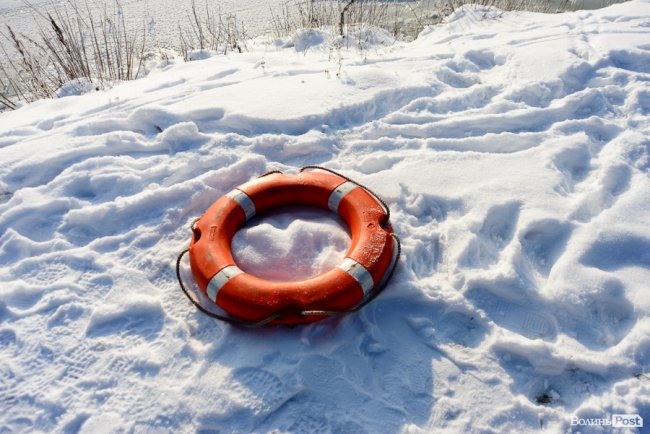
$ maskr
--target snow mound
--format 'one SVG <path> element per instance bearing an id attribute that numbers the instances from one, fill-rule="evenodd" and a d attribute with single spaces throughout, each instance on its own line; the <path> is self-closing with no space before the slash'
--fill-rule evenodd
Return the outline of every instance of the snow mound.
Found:
<path id="1" fill-rule="evenodd" d="M 68 96 L 77 96 L 85 94 L 91 92 L 95 87 L 91 81 L 87 79 L 83 78 L 84 79 L 76 79 L 65 84 L 55 92 L 56 96 L 60 98 Z"/>
<path id="2" fill-rule="evenodd" d="M 328 41 L 332 39 L 332 33 L 327 31 L 318 29 L 301 29 L 296 32 L 292 39 L 293 46 L 297 52 L 303 52 L 311 48 L 325 45 Z"/>
<path id="3" fill-rule="evenodd" d="M 141 79 L 89 94 L 37 102 L 0 116 L 0 431 L 97 432 L 109 427 L 115 432 L 501 432 L 570 432 L 572 418 L 607 418 L 614 414 L 638 414 L 650 421 L 650 299 L 650 227 L 650 1 L 636 0 L 599 10 L 553 15 L 502 13 L 494 19 L 478 18 L 477 9 L 462 9 L 445 24 L 427 29 L 411 44 L 389 42 L 388 35 L 364 36 L 373 49 L 331 42 L 326 31 L 299 32 L 292 47 L 256 40 L 251 51 L 186 63 L 173 62 Z M 273 169 L 295 174 L 301 165 L 325 165 L 363 183 L 386 199 L 404 252 L 395 277 L 382 295 L 358 313 L 302 327 L 235 328 L 206 317 L 185 300 L 174 277 L 175 258 L 190 242 L 190 223 L 222 195 L 238 185 Z M 346 228 L 326 211 L 298 209 L 259 217 L 236 235 L 232 245 L 239 264 L 250 272 L 278 280 L 307 277 L 339 263 L 350 241 Z M 183 261 L 182 276 L 193 289 L 188 265 Z"/>
<path id="4" fill-rule="evenodd" d="M 389 46 L 396 43 L 396 39 L 387 31 L 379 27 L 364 25 L 347 33 L 345 37 L 339 36 L 337 30 L 333 28 L 307 29 L 301 29 L 295 32 L 293 36 L 275 40 L 275 46 L 282 48 L 292 48 L 297 52 L 304 54 L 310 50 L 314 50 L 324 52 L 331 52 L 341 47 L 350 48 L 355 48 L 359 50 L 369 50 L 384 46 Z M 262 44 L 266 42 L 263 38 L 256 38 L 255 42 Z"/>

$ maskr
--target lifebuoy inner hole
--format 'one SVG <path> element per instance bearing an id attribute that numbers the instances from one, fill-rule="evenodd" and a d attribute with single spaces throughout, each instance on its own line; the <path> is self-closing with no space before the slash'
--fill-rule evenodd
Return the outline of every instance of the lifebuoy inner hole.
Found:
<path id="1" fill-rule="evenodd" d="M 247 273 L 270 281 L 291 281 L 304 280 L 325 272 L 341 263 L 351 244 L 351 232 L 346 222 L 335 213 L 316 207 L 291 205 L 275 209 L 253 218 L 237 231 L 231 242 L 231 251 L 238 266 Z"/>

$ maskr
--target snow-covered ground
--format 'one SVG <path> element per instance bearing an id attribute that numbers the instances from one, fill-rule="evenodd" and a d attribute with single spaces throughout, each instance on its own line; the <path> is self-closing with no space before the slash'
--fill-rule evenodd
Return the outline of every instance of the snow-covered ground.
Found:
<path id="1" fill-rule="evenodd" d="M 154 48 L 179 48 L 179 25 L 187 29 L 190 25 L 193 1 L 200 13 L 205 12 L 206 4 L 213 15 L 221 13 L 223 16 L 234 15 L 239 23 L 244 23 L 244 30 L 251 37 L 273 33 L 274 29 L 272 22 L 275 16 L 281 17 L 285 11 L 286 5 L 294 5 L 294 0 L 213 0 L 209 1 L 183 0 L 120 0 L 128 28 L 134 29 L 139 36 L 144 29 L 147 46 Z M 87 7 L 95 18 L 100 19 L 107 11 L 109 19 L 113 15 L 115 8 L 115 0 L 0 0 L 0 29 L 4 32 L 9 24 L 17 34 L 23 34 L 35 39 L 39 39 L 39 21 L 35 20 L 34 15 L 52 13 L 55 9 L 73 11 L 72 4 L 78 4 L 85 13 Z M 440 10 L 440 4 L 445 4 L 447 0 L 397 0 L 398 2 L 409 3 L 409 7 L 405 12 L 405 22 L 411 22 L 416 14 L 419 21 L 430 22 L 429 16 Z M 570 9 L 579 9 L 597 8 L 618 0 L 570 0 L 566 6 Z M 0 43 L 11 55 L 15 54 L 15 50 L 10 41 L 0 37 Z M 557 5 L 563 4 L 563 0 L 546 0 Z"/>
<path id="2" fill-rule="evenodd" d="M 295 433 L 494 432 L 612 432 L 612 427 L 571 427 L 572 418 L 607 418 L 616 413 L 640 414 L 650 426 L 650 106 L 650 1 L 637 0 L 600 10 L 553 15 L 463 9 L 410 44 L 395 43 L 379 31 L 368 32 L 338 51 L 327 32 L 299 32 L 293 40 L 255 41 L 252 52 L 160 67 L 143 79 L 91 94 L 38 102 L 0 116 L 0 432 L 288 432 Z M 306 164 L 320 164 L 345 173 L 384 196 L 391 208 L 393 225 L 403 241 L 403 257 L 395 277 L 382 295 L 359 313 L 306 326 L 242 330 L 208 318 L 190 305 L 178 288 L 173 271 L 176 255 L 189 244 L 191 221 L 231 188 L 271 169 L 293 173 Z M 241 268 L 274 279 L 303 278 L 341 261 L 350 236 L 332 216 L 312 209 L 260 218 L 237 234 L 233 248 Z M 184 262 L 183 275 L 190 281 L 189 266 Z"/>

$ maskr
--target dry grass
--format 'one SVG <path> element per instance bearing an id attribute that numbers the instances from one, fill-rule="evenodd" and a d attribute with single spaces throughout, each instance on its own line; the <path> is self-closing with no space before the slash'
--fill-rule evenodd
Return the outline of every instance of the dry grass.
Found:
<path id="1" fill-rule="evenodd" d="M 0 48 L 9 62 L 0 65 L 0 101 L 11 109 L 16 107 L 15 97 L 27 102 L 42 98 L 53 97 L 62 86 L 79 81 L 89 81 L 97 90 L 115 81 L 132 80 L 140 75 L 145 44 L 145 32 L 134 32 L 127 29 L 121 3 L 116 0 L 112 10 L 105 9 L 101 17 L 94 16 L 87 2 L 83 7 L 71 1 L 61 8 L 55 8 L 53 13 L 44 15 L 34 8 L 34 13 L 39 29 L 37 39 L 17 33 L 9 26 L 0 35 L 17 53 L 10 55 L 1 43 Z"/>
<path id="2" fill-rule="evenodd" d="M 144 71 L 146 36 L 144 18 L 141 30 L 127 26 L 124 10 L 119 0 L 105 7 L 101 16 L 96 16 L 87 0 L 82 4 L 74 0 L 68 0 L 63 6 L 55 6 L 51 14 L 43 14 L 35 7 L 31 7 L 39 31 L 36 38 L 17 33 L 9 26 L 0 30 L 0 53 L 8 60 L 0 64 L 0 108 L 16 109 L 20 101 L 29 102 L 44 98 L 53 98 L 62 87 L 79 84 L 87 88 L 102 89 L 114 82 L 137 79 Z M 179 35 L 178 46 L 185 61 L 194 60 L 197 51 L 224 54 L 230 51 L 244 52 L 247 37 L 243 23 L 238 23 L 234 14 L 224 14 L 212 10 L 206 0 L 205 7 L 199 8 L 194 2 L 184 24 L 179 24 Z M 88 89 L 79 89 L 80 93 Z M 13 52 L 8 53 L 9 46 Z"/>
<path id="3" fill-rule="evenodd" d="M 405 32 L 405 21 L 418 21 L 421 28 L 424 25 L 414 11 L 412 6 L 409 2 L 390 0 L 379 1 L 361 0 L 332 1 L 324 0 L 288 0 L 278 10 L 272 11 L 272 31 L 276 37 L 288 36 L 300 29 L 329 27 L 337 29 L 339 35 L 344 37 L 358 30 L 363 26 L 374 26 L 386 29 L 395 36 L 407 36 Z M 421 29 L 415 29 L 412 33 L 417 34 Z"/>
<path id="4" fill-rule="evenodd" d="M 245 30 L 244 23 L 238 23 L 235 14 L 222 14 L 221 10 L 213 11 L 207 1 L 203 9 L 198 9 L 194 0 L 192 3 L 191 10 L 187 17 L 185 25 L 179 25 L 179 44 L 181 53 L 185 61 L 193 60 L 192 52 L 198 50 L 202 52 L 207 50 L 221 54 L 226 54 L 230 51 L 244 52 L 245 44 L 248 37 Z"/>
<path id="5" fill-rule="evenodd" d="M 514 10 L 548 13 L 552 13 L 569 10 L 571 5 L 570 0 L 562 0 L 558 3 L 547 0 L 445 0 L 444 2 L 440 2 L 438 8 L 438 15 L 445 16 L 450 14 L 454 11 L 466 5 L 477 5 L 487 7 L 491 7 L 503 11 L 516 11 Z"/>

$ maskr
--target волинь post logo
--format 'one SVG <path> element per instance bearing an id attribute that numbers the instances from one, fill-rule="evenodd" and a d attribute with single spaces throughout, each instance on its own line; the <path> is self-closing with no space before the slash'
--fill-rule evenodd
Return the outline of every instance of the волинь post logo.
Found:
<path id="1" fill-rule="evenodd" d="M 611 418 L 581 418 L 577 416 L 573 416 L 571 419 L 571 426 L 609 426 L 617 428 L 638 428 L 643 427 L 643 419 L 640 415 L 634 414 L 613 414 Z"/>

